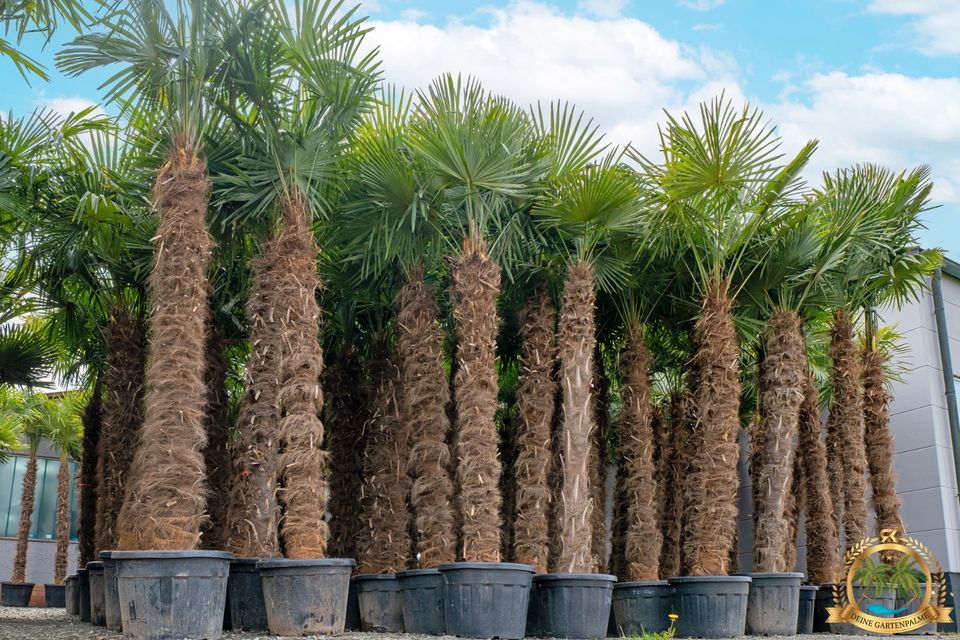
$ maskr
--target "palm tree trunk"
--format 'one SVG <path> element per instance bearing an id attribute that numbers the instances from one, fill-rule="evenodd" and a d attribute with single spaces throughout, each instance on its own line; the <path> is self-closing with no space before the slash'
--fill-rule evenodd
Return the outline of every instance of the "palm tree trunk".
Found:
<path id="1" fill-rule="evenodd" d="M 794 571 L 797 559 L 797 538 L 801 514 L 805 508 L 805 487 L 802 475 L 802 469 L 800 456 L 795 454 L 790 483 L 787 489 L 785 504 L 786 532 L 781 553 L 781 559 L 780 566 L 782 571 L 789 572 Z"/>
<path id="2" fill-rule="evenodd" d="M 577 573 L 594 571 L 595 565 L 592 554 L 592 504 L 590 468 L 593 433 L 595 427 L 591 391 L 595 342 L 594 315 L 595 294 L 592 268 L 588 264 L 580 262 L 569 267 L 563 294 L 558 331 L 558 350 L 561 367 L 561 382 L 563 393 L 562 455 L 563 465 L 559 571 Z"/>
<path id="3" fill-rule="evenodd" d="M 829 480 L 827 450 L 821 436 L 821 428 L 819 396 L 812 373 L 808 373 L 806 380 L 799 424 L 798 451 L 801 459 L 804 483 L 807 545 L 807 567 L 808 581 L 814 585 L 834 583 L 840 563 L 838 535 Z"/>
<path id="4" fill-rule="evenodd" d="M 112 309 L 103 333 L 106 356 L 104 379 L 105 392 L 102 411 L 102 421 L 97 460 L 97 480 L 98 490 L 95 552 L 115 549 L 118 541 L 117 516 L 122 507 L 131 472 L 133 457 L 138 445 L 143 418 L 144 367 L 146 359 L 146 338 L 141 319 L 133 316 L 124 306 L 118 305 Z"/>
<path id="5" fill-rule="evenodd" d="M 153 195 L 159 219 L 154 266 L 150 276 L 150 346 L 146 372 L 145 416 L 140 443 L 132 465 L 141 471 L 134 476 L 120 515 L 120 549 L 157 549 L 188 550 L 197 549 L 206 505 L 206 474 L 203 452 L 206 442 L 203 420 L 207 396 L 203 378 L 209 288 L 207 270 L 213 244 L 205 224 L 210 188 L 205 161 L 199 157 L 196 148 L 176 141 L 157 177 Z"/>
<path id="6" fill-rule="evenodd" d="M 280 454 L 278 458 L 279 478 L 282 485 L 280 496 L 284 510 L 281 532 L 286 556 L 295 559 L 323 558 L 326 554 L 328 527 L 324 517 L 328 494 L 326 453 L 322 448 L 324 427 L 319 417 L 324 402 L 320 383 L 323 364 L 323 357 L 319 334 L 320 312 L 316 297 L 319 281 L 316 263 L 318 253 L 303 200 L 295 196 L 283 202 L 285 225 L 280 237 L 284 260 L 283 278 L 278 283 L 278 300 L 285 300 L 286 306 L 281 315 L 280 338 L 290 351 L 285 351 L 280 367 L 280 389 L 277 397 L 281 416 L 279 424 Z"/>
<path id="7" fill-rule="evenodd" d="M 659 573 L 663 577 L 672 577 L 680 574 L 682 559 L 682 539 L 684 503 L 683 487 L 688 457 L 685 453 L 688 442 L 687 435 L 690 430 L 688 410 L 689 403 L 684 394 L 679 392 L 670 397 L 668 422 L 665 424 L 666 444 L 662 449 L 658 473 L 662 507 L 660 518 L 662 541 Z"/>
<path id="8" fill-rule="evenodd" d="M 685 481 L 685 565 L 692 576 L 726 575 L 737 526 L 737 502 L 739 443 L 739 399 L 741 388 L 739 379 L 738 344 L 732 314 L 732 302 L 728 293 L 728 282 L 708 284 L 700 315 L 695 326 L 696 353 L 694 366 L 697 372 L 694 400 L 699 418 L 690 470 Z"/>
<path id="9" fill-rule="evenodd" d="M 594 508 L 592 514 L 592 550 L 596 571 L 604 574 L 608 569 L 606 511 L 607 497 L 607 480 L 609 460 L 609 417 L 608 396 L 610 384 L 605 369 L 599 344 L 594 355 L 594 381 L 593 403 L 595 426 L 593 441 L 590 480 L 591 491 Z"/>
<path id="10" fill-rule="evenodd" d="M 54 584 L 62 585 L 67 574 L 70 522 L 69 497 L 70 469 L 67 455 L 61 454 L 57 482 L 56 523 L 56 543 Z"/>
<path id="11" fill-rule="evenodd" d="M 495 417 L 498 404 L 498 386 L 496 368 L 496 340 L 499 324 L 496 302 L 500 287 L 500 270 L 487 253 L 486 242 L 474 231 L 465 239 L 463 252 L 454 262 L 451 275 L 452 281 L 453 314 L 457 327 L 457 365 L 454 379 L 457 422 L 454 447 L 457 463 L 456 468 L 464 560 L 469 561 L 498 562 L 501 557 L 501 498 L 499 486 L 501 473 Z"/>
<path id="12" fill-rule="evenodd" d="M 854 341 L 853 324 L 847 312 L 839 308 L 834 315 L 829 352 L 833 365 L 832 377 L 833 393 L 829 414 L 829 432 L 834 434 L 834 446 L 828 452 L 836 457 L 831 462 L 831 467 L 839 466 L 842 470 L 842 493 L 844 542 L 847 549 L 867 536 L 866 487 L 866 454 L 864 440 L 863 391 L 861 385 L 862 363 Z M 838 493 L 836 486 L 833 495 Z"/>
<path id="13" fill-rule="evenodd" d="M 655 445 L 652 418 L 653 413 L 650 395 L 650 355 L 646 347 L 642 329 L 638 324 L 630 323 L 627 329 L 626 343 L 622 357 L 623 380 L 621 390 L 623 406 L 620 431 L 623 460 L 626 466 L 627 522 L 625 540 L 625 572 L 627 581 L 658 580 L 662 538 L 657 515 L 657 500 L 658 492 L 654 454 Z"/>
<path id="14" fill-rule="evenodd" d="M 103 378 L 98 374 L 89 400 L 82 415 L 84 434 L 82 444 L 82 459 L 77 484 L 77 491 L 79 500 L 78 563 L 81 568 L 88 562 L 96 559 L 95 549 L 96 544 L 97 494 L 97 466 L 99 443 L 102 419 Z"/>
<path id="15" fill-rule="evenodd" d="M 215 550 L 225 549 L 229 531 L 227 520 L 230 487 L 232 476 L 232 463 L 228 446 L 231 431 L 229 398 L 227 388 L 228 363 L 226 354 L 227 340 L 215 320 L 209 322 L 206 349 L 205 385 L 207 390 L 207 408 L 204 418 L 205 430 L 207 434 L 207 444 L 204 454 L 210 491 L 207 501 L 208 520 L 204 523 L 202 540 L 204 548 Z"/>
<path id="16" fill-rule="evenodd" d="M 901 502 L 896 490 L 896 475 L 894 469 L 894 460 L 895 448 L 890 426 L 889 404 L 890 400 L 885 370 L 885 355 L 875 348 L 866 348 L 863 354 L 864 419 L 865 427 L 864 436 L 872 490 L 872 501 L 876 519 L 876 536 L 884 529 L 895 529 L 903 533 L 904 527 L 900 512 Z"/>
<path id="17" fill-rule="evenodd" d="M 763 447 L 758 476 L 759 485 L 753 488 L 761 498 L 757 502 L 760 512 L 755 518 L 756 528 L 753 538 L 753 571 L 758 572 L 781 572 L 784 545 L 787 538 L 786 500 L 792 478 L 800 407 L 802 402 L 806 360 L 806 352 L 800 317 L 795 311 L 777 310 L 769 317 L 764 343 L 764 358 L 760 382 L 762 416 L 760 425 Z"/>
<path id="18" fill-rule="evenodd" d="M 37 451 L 35 447 L 31 447 L 27 467 L 23 479 L 19 522 L 11 581 L 15 583 L 24 583 L 27 559 L 27 553 L 32 514 L 35 502 L 37 471 Z"/>
<path id="19" fill-rule="evenodd" d="M 415 441 L 410 452 L 409 468 L 413 478 L 411 501 L 416 515 L 417 547 L 420 567 L 429 568 L 456 561 L 456 536 L 452 501 L 454 493 L 451 475 L 451 461 L 447 438 L 450 426 L 446 411 L 449 400 L 449 385 L 443 369 L 443 335 L 437 323 L 439 313 L 433 288 L 424 282 L 422 269 L 415 269 L 397 297 L 397 350 L 402 366 L 402 405 L 400 413 Z"/>
<path id="20" fill-rule="evenodd" d="M 517 440 L 518 454 L 515 466 L 517 488 L 514 549 L 516 562 L 533 565 L 538 573 L 546 573 L 549 550 L 549 516 L 552 493 L 550 483 L 550 471 L 552 464 L 551 438 L 557 385 L 554 373 L 556 357 L 555 310 L 548 291 L 544 287 L 528 301 L 523 310 L 521 320 L 522 350 L 521 361 L 522 367 L 517 388 L 517 404 L 520 420 Z"/>

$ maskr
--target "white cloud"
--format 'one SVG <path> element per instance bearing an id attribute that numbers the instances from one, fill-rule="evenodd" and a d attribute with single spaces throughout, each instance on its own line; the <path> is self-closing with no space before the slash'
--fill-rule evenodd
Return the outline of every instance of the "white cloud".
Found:
<path id="1" fill-rule="evenodd" d="M 75 114 L 85 109 L 97 105 L 93 100 L 78 96 L 58 96 L 56 97 L 45 97 L 38 100 L 38 106 L 51 110 L 60 115 L 65 117 L 71 114 Z M 98 115 L 103 113 L 102 109 L 98 108 L 95 111 Z"/>
<path id="2" fill-rule="evenodd" d="M 724 4 L 727 0 L 678 0 L 678 2 L 681 6 L 698 11 L 710 11 Z"/>
<path id="3" fill-rule="evenodd" d="M 586 13 L 605 18 L 612 18 L 621 15 L 629 0 L 579 0 L 578 5 L 579 10 Z"/>
<path id="4" fill-rule="evenodd" d="M 960 3 L 956 0 L 873 0 L 868 7 L 869 11 L 876 13 L 912 17 L 911 28 L 915 35 L 913 46 L 921 52 L 931 55 L 960 55 Z"/>

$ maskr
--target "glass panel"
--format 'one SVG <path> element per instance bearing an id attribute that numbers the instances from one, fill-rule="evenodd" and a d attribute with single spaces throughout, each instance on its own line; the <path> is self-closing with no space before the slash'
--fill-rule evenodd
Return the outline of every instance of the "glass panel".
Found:
<path id="1" fill-rule="evenodd" d="M 28 464 L 28 458 L 19 456 L 15 458 L 15 465 L 11 489 L 12 493 L 6 525 L 6 531 L 5 535 L 13 537 L 17 535 L 20 513 L 20 507 L 22 500 L 23 480 Z"/>
<path id="2" fill-rule="evenodd" d="M 0 465 L 0 536 L 4 536 L 8 535 L 6 531 L 9 511 L 11 506 L 11 499 L 14 492 L 13 487 L 16 458 L 12 457 Z"/>
<path id="3" fill-rule="evenodd" d="M 58 460 L 40 458 L 38 462 L 38 471 L 35 506 L 32 516 L 30 538 L 56 539 L 56 511 Z M 9 461 L 0 465 L 0 536 L 16 537 L 19 522 L 23 478 L 29 460 L 23 456 L 13 456 Z M 78 539 L 77 530 L 79 517 L 76 486 L 76 477 L 79 465 L 71 460 L 70 467 L 71 472 L 69 485 L 70 495 L 70 517 L 71 521 L 70 538 L 74 541 Z"/>

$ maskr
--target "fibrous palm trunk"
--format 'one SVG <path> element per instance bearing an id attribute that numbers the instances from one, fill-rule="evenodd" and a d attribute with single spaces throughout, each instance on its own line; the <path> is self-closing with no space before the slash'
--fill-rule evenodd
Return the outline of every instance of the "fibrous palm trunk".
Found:
<path id="1" fill-rule="evenodd" d="M 117 515 L 122 507 L 131 472 L 133 457 L 138 445 L 143 417 L 144 368 L 147 352 L 144 328 L 141 321 L 121 305 L 112 310 L 104 331 L 106 357 L 104 379 L 105 392 L 102 410 L 102 421 L 97 460 L 97 479 L 98 489 L 96 535 L 96 551 L 115 549 L 118 538 Z"/>
<path id="2" fill-rule="evenodd" d="M 808 373 L 805 381 L 803 402 L 801 408 L 799 427 L 798 450 L 802 465 L 802 475 L 804 482 L 807 546 L 806 544 L 808 581 L 814 585 L 834 583 L 840 563 L 838 536 L 829 479 L 827 451 L 821 436 L 821 428 L 819 396 L 812 373 Z"/>
<path id="3" fill-rule="evenodd" d="M 658 470 L 658 486 L 661 496 L 661 506 L 660 522 L 662 537 L 660 565 L 660 575 L 665 578 L 680 575 L 682 559 L 682 530 L 684 506 L 683 487 L 688 457 L 685 453 L 689 443 L 686 436 L 690 430 L 689 419 L 689 402 L 682 393 L 676 393 L 671 396 L 668 409 L 668 415 L 664 425 L 664 434 Z"/>
<path id="4" fill-rule="evenodd" d="M 737 338 L 732 315 L 732 304 L 726 282 L 711 282 L 708 286 L 700 314 L 695 326 L 695 362 L 696 378 L 693 398 L 699 420 L 692 453 L 691 466 L 685 482 L 685 533 L 684 552 L 686 569 L 693 576 L 726 575 L 737 526 L 737 515 L 739 403 L 740 389 Z"/>
<path id="5" fill-rule="evenodd" d="M 207 501 L 208 520 L 204 523 L 202 541 L 205 549 L 225 549 L 229 531 L 227 520 L 230 488 L 232 477 L 232 463 L 228 446 L 231 431 L 229 398 L 227 387 L 228 364 L 226 354 L 227 340 L 215 321 L 210 321 L 207 335 L 205 383 L 208 395 L 204 422 L 207 435 L 207 444 L 204 455 L 210 492 Z"/>
<path id="6" fill-rule="evenodd" d="M 875 348 L 866 348 L 863 355 L 864 423 L 864 436 L 872 490 L 872 502 L 876 518 L 876 536 L 884 529 L 895 529 L 903 533 L 904 527 L 900 513 L 901 502 L 896 490 L 896 475 L 894 469 L 894 442 L 890 427 L 889 403 L 890 401 L 885 370 L 885 355 Z"/>
<path id="7" fill-rule="evenodd" d="M 81 568 L 88 562 L 96 559 L 96 533 L 97 495 L 96 478 L 99 441 L 102 419 L 102 407 L 103 385 L 102 377 L 98 376 L 90 398 L 82 414 L 82 422 L 84 433 L 82 444 L 82 457 L 80 471 L 77 480 L 77 490 L 79 506 L 78 547 L 78 563 Z"/>
<path id="8" fill-rule="evenodd" d="M 35 501 L 37 470 L 37 452 L 36 447 L 31 447 L 27 467 L 23 478 L 19 522 L 11 581 L 15 583 L 25 583 L 25 576 L 30 527 Z"/>
<path id="9" fill-rule="evenodd" d="M 328 497 L 326 452 L 322 449 L 324 430 L 320 417 L 323 401 L 320 381 L 323 365 L 323 357 L 319 334 L 320 312 L 316 297 L 320 282 L 316 266 L 317 250 L 303 200 L 294 195 L 283 202 L 285 226 L 280 237 L 284 258 L 279 300 L 286 301 L 279 326 L 281 339 L 286 347 L 280 365 L 280 387 L 277 399 L 281 415 L 279 424 L 280 452 L 278 463 L 281 502 L 284 512 L 281 531 L 286 556 L 295 559 L 323 558 L 326 554 L 328 527 L 324 516 Z"/>
<path id="10" fill-rule="evenodd" d="M 793 474 L 796 441 L 806 366 L 806 352 L 800 317 L 795 311 L 777 310 L 769 318 L 764 339 L 764 358 L 760 382 L 762 416 L 760 424 L 762 448 L 759 461 L 758 486 L 753 487 L 760 500 L 754 501 L 759 509 L 753 540 L 753 571 L 758 572 L 782 572 L 783 548 L 787 537 L 786 502 Z"/>
<path id="11" fill-rule="evenodd" d="M 795 455 L 791 479 L 786 493 L 785 506 L 786 532 L 781 553 L 781 560 L 780 564 L 782 571 L 794 571 L 797 559 L 797 538 L 801 514 L 805 508 L 805 488 L 802 473 L 800 455 Z"/>
<path id="12" fill-rule="evenodd" d="M 532 297 L 524 307 L 521 319 L 522 351 L 521 362 L 522 367 L 517 390 L 517 403 L 519 415 L 518 454 L 515 465 L 517 493 L 514 532 L 514 553 L 517 562 L 533 565 L 538 573 L 546 573 L 549 550 L 549 513 L 551 502 L 550 472 L 553 460 L 551 442 L 557 384 L 554 375 L 556 357 L 555 310 L 548 291 L 544 288 Z"/>
<path id="13" fill-rule="evenodd" d="M 206 505 L 206 473 L 203 455 L 206 441 L 203 419 L 206 403 L 204 377 L 209 288 L 207 270 L 213 244 L 204 221 L 210 192 L 206 163 L 191 145 L 176 142 L 157 176 L 153 195 L 159 221 L 155 239 L 156 253 L 150 280 L 150 344 L 145 379 L 145 414 L 141 440 L 132 465 L 137 469 L 126 495 L 119 521 L 119 548 L 124 549 L 167 549 L 190 550 L 198 547 Z"/>
<path id="14" fill-rule="evenodd" d="M 500 270 L 487 253 L 486 243 L 475 230 L 465 239 L 463 252 L 454 262 L 451 275 L 452 281 L 453 314 L 457 329 L 457 364 L 454 378 L 457 425 L 454 444 L 463 551 L 465 561 L 499 562 L 501 557 L 500 520 L 501 507 L 500 482 L 501 471 L 495 416 L 498 405 L 498 385 L 495 365 L 496 353 L 496 338 L 499 325 L 496 301 L 500 287 Z"/>
<path id="15" fill-rule="evenodd" d="M 66 455 L 61 455 L 57 479 L 56 524 L 56 543 L 54 584 L 59 585 L 63 584 L 67 573 L 69 543 L 70 521 L 69 496 L 70 470 L 70 464 Z"/>
<path id="16" fill-rule="evenodd" d="M 854 341 L 853 324 L 847 312 L 839 308 L 835 313 L 832 327 L 829 354 L 833 364 L 832 377 L 833 392 L 829 413 L 829 427 L 828 436 L 833 435 L 833 447 L 828 440 L 828 452 L 835 457 L 831 462 L 831 469 L 839 467 L 841 471 L 840 492 L 835 485 L 833 491 L 835 499 L 840 494 L 843 506 L 843 540 L 847 549 L 867 536 L 866 485 L 866 454 L 864 442 L 863 392 L 861 384 L 862 366 L 860 355 Z"/>
<path id="17" fill-rule="evenodd" d="M 560 531 L 559 570 L 563 572 L 591 572 L 596 567 L 592 553 L 592 505 L 590 464 L 595 426 L 591 393 L 591 385 L 595 344 L 594 315 L 595 294 L 592 268 L 587 263 L 579 262 L 569 267 L 563 294 L 558 330 L 558 351 L 561 368 L 561 386 L 563 394 L 562 453 L 563 468 Z"/>
<path id="18" fill-rule="evenodd" d="M 418 565 L 428 569 L 456 560 L 456 539 L 453 506 L 453 482 L 450 474 L 451 460 L 447 439 L 450 425 L 446 411 L 449 400 L 449 386 L 443 368 L 443 336 L 437 323 L 438 311 L 433 288 L 424 282 L 422 270 L 417 269 L 411 273 L 407 282 L 400 291 L 397 300 L 397 350 L 402 366 L 402 404 L 400 414 L 413 439 L 409 462 L 409 468 L 413 478 L 411 500 L 416 517 Z"/>
<path id="19" fill-rule="evenodd" d="M 592 452 L 590 481 L 592 500 L 594 507 L 592 514 L 592 550 L 596 571 L 604 573 L 608 568 L 606 512 L 607 498 L 607 480 L 609 460 L 609 417 L 608 396 L 610 384 L 605 369 L 601 351 L 599 347 L 595 350 L 594 367 L 593 405 L 595 424 Z"/>
<path id="20" fill-rule="evenodd" d="M 626 486 L 627 518 L 625 537 L 625 573 L 627 581 L 658 580 L 662 537 L 657 516 L 657 481 L 654 454 L 655 447 L 649 377 L 650 359 L 641 327 L 632 322 L 628 327 L 625 347 L 622 356 L 623 379 L 621 393 L 623 405 L 620 429 L 621 444 L 626 472 L 624 480 Z"/>

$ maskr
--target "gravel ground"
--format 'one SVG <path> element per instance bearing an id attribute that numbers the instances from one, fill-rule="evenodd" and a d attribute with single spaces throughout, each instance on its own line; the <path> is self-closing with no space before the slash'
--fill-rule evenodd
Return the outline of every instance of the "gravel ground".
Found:
<path id="1" fill-rule="evenodd" d="M 80 622 L 76 616 L 67 615 L 64 609 L 20 608 L 8 608 L 0 607 L 0 640 L 120 640 L 125 636 Z M 419 636 L 408 634 L 346 633 L 337 636 L 338 640 L 441 640 L 435 636 Z M 224 634 L 224 640 L 284 640 L 273 636 L 258 635 L 254 633 L 232 633 L 228 632 Z M 822 635 L 793 636 L 790 640 L 864 640 L 864 636 Z M 933 638 L 937 636 L 914 636 L 914 638 Z M 957 638 L 957 634 L 949 634 L 953 638 Z M 456 640 L 448 636 L 448 640 Z"/>

